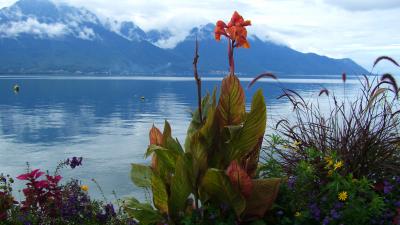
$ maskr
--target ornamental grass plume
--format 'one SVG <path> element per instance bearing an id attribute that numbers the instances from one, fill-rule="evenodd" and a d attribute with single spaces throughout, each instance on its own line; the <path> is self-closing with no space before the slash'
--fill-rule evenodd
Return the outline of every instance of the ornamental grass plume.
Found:
<path id="1" fill-rule="evenodd" d="M 298 151 L 290 151 L 281 146 L 275 147 L 285 172 L 290 175 L 294 173 L 297 163 L 307 157 L 307 149 L 315 149 L 324 156 L 336 155 L 343 163 L 336 162 L 335 169 L 341 169 L 342 174 L 353 174 L 355 179 L 367 178 L 373 180 L 387 179 L 400 174 L 400 116 L 400 107 L 398 95 L 398 86 L 393 76 L 389 74 L 384 74 L 380 77 L 370 78 L 366 76 L 360 79 L 360 90 L 358 96 L 340 101 L 332 92 L 322 98 L 328 98 L 330 105 L 327 112 L 323 112 L 319 103 L 308 102 L 293 90 L 284 90 L 284 94 L 278 98 L 288 98 L 294 107 L 291 119 L 283 119 L 277 122 L 275 131 L 290 143 L 301 142 Z M 322 174 L 327 163 L 330 167 L 335 162 L 328 158 L 311 161 Z M 375 64 L 382 60 L 387 60 L 387 57 L 379 57 Z M 390 62 L 398 63 L 391 58 Z"/>

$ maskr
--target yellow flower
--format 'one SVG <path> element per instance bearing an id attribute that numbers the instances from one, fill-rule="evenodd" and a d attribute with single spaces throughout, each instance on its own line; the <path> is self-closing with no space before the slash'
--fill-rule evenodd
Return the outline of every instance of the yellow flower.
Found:
<path id="1" fill-rule="evenodd" d="M 348 197 L 348 195 L 346 191 L 342 191 L 344 192 L 340 192 L 338 195 L 338 199 L 341 201 L 346 201 Z"/>
<path id="2" fill-rule="evenodd" d="M 296 146 L 300 146 L 302 144 L 301 141 L 295 141 L 293 144 Z"/>
<path id="3" fill-rule="evenodd" d="M 295 217 L 300 217 L 301 215 L 301 213 L 297 211 L 295 214 Z"/>
<path id="4" fill-rule="evenodd" d="M 82 185 L 81 188 L 81 190 L 86 192 L 87 190 L 88 192 L 89 188 L 87 185 Z"/>
<path id="5" fill-rule="evenodd" d="M 343 161 L 339 161 L 335 163 L 334 166 L 334 170 L 336 170 L 342 167 L 343 167 Z"/>
<path id="6" fill-rule="evenodd" d="M 329 170 L 327 174 L 328 178 L 329 177 L 333 175 L 333 170 Z"/>
<path id="7" fill-rule="evenodd" d="M 327 156 L 327 157 L 324 158 L 326 162 L 328 165 L 327 166 L 329 167 L 333 165 L 333 159 L 332 158 Z"/>

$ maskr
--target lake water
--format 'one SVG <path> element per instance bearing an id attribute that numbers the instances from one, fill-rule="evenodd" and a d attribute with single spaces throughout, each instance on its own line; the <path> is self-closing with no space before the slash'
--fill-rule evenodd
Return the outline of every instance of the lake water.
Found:
<path id="1" fill-rule="evenodd" d="M 197 106 L 195 81 L 190 77 L 183 78 L 175 77 L 98 77 L 10 76 L 2 75 L 0 79 L 0 172 L 14 176 L 24 172 L 28 161 L 32 168 L 53 171 L 58 162 L 73 156 L 80 156 L 84 157 L 83 166 L 74 170 L 64 169 L 61 174 L 67 179 L 74 177 L 81 179 L 83 183 L 89 185 L 91 194 L 99 198 L 100 193 L 91 179 L 95 178 L 101 186 L 105 194 L 110 199 L 114 190 L 119 197 L 128 195 L 143 196 L 143 192 L 132 185 L 129 177 L 130 163 L 145 163 L 149 161 L 144 158 L 144 153 L 148 145 L 148 132 L 153 124 L 162 129 L 165 118 L 171 123 L 173 135 L 183 142 L 190 119 L 190 112 Z M 269 80 L 262 80 L 246 92 L 246 100 L 248 107 L 253 93 L 259 88 L 263 89 L 268 109 L 268 123 L 267 134 L 272 132 L 270 124 L 291 113 L 292 105 L 285 99 L 276 99 L 282 92 L 282 88 L 289 88 L 298 92 L 308 101 L 318 101 L 323 105 L 328 103 L 325 96 L 318 97 L 319 91 L 324 87 L 340 96 L 344 94 L 344 86 L 339 76 L 307 76 L 292 76 L 276 82 Z M 211 92 L 214 87 L 219 85 L 221 78 L 203 78 L 203 90 Z M 357 79 L 350 79 L 346 83 L 346 96 L 351 98 L 357 91 Z M 21 88 L 18 94 L 13 93 L 13 84 L 19 84 Z M 246 87 L 250 79 L 242 78 L 242 84 Z M 22 183 L 17 181 L 16 188 L 20 188 Z"/>

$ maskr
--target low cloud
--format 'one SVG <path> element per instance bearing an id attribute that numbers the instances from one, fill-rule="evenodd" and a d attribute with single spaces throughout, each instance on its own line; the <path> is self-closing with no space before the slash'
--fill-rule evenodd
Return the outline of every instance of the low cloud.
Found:
<path id="1" fill-rule="evenodd" d="M 36 35 L 40 37 L 47 37 L 51 38 L 63 36 L 68 32 L 68 28 L 64 24 L 58 23 L 52 23 L 48 24 L 44 23 L 40 23 L 36 18 L 28 18 L 27 20 L 21 21 L 12 22 L 4 24 L 0 24 L 0 37 L 17 37 L 22 34 L 32 34 Z"/>
<path id="2" fill-rule="evenodd" d="M 353 11 L 361 11 L 380 10 L 387 10 L 389 9 L 400 8 L 400 1 L 398 0 L 323 0 L 327 3 L 331 5 L 339 7 L 346 10 Z"/>
<path id="3" fill-rule="evenodd" d="M 96 36 L 94 31 L 93 30 L 93 29 L 86 27 L 85 27 L 78 33 L 77 37 L 84 40 L 93 40 Z"/>

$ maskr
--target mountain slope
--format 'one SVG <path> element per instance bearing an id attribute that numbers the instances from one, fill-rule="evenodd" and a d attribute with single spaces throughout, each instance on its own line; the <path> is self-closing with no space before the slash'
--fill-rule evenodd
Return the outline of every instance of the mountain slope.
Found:
<path id="1" fill-rule="evenodd" d="M 20 0 L 11 6 L 0 10 L 0 73 L 85 73 L 130 74 L 138 73 L 155 74 L 191 74 L 195 42 L 195 36 L 199 37 L 200 53 L 199 67 L 202 73 L 207 74 L 226 73 L 228 67 L 227 63 L 226 40 L 217 43 L 213 37 L 214 26 L 210 24 L 193 29 L 184 40 L 171 49 L 163 49 L 157 46 L 174 36 L 167 30 L 151 30 L 146 33 L 139 27 L 132 22 L 119 22 L 108 19 L 104 21 L 88 10 L 63 4 L 55 4 L 48 0 Z M 237 73 L 252 75 L 266 71 L 270 71 L 280 74 L 339 74 L 345 71 L 349 73 L 366 73 L 364 69 L 349 59 L 334 59 L 314 54 L 304 54 L 284 46 L 261 40 L 255 36 L 249 37 L 252 48 L 248 49 L 238 49 L 235 59 Z"/>
<path id="2" fill-rule="evenodd" d="M 302 53 L 289 48 L 289 47 L 261 40 L 255 36 L 249 37 L 251 48 L 247 49 L 235 49 L 235 60 L 236 72 L 248 74 L 259 74 L 257 73 L 268 71 L 280 74 L 340 74 L 344 72 L 351 74 L 357 74 L 366 73 L 367 71 L 350 59 L 334 59 L 311 53 Z M 213 35 L 214 24 L 208 24 L 199 28 L 194 28 L 186 39 L 175 47 L 172 52 L 181 54 L 185 57 L 193 57 L 193 47 L 195 43 L 196 34 L 199 41 L 199 49 L 200 55 L 199 66 L 204 72 L 209 71 L 226 71 L 228 67 L 227 54 L 227 42 L 224 38 L 219 42 L 215 41 Z"/>

